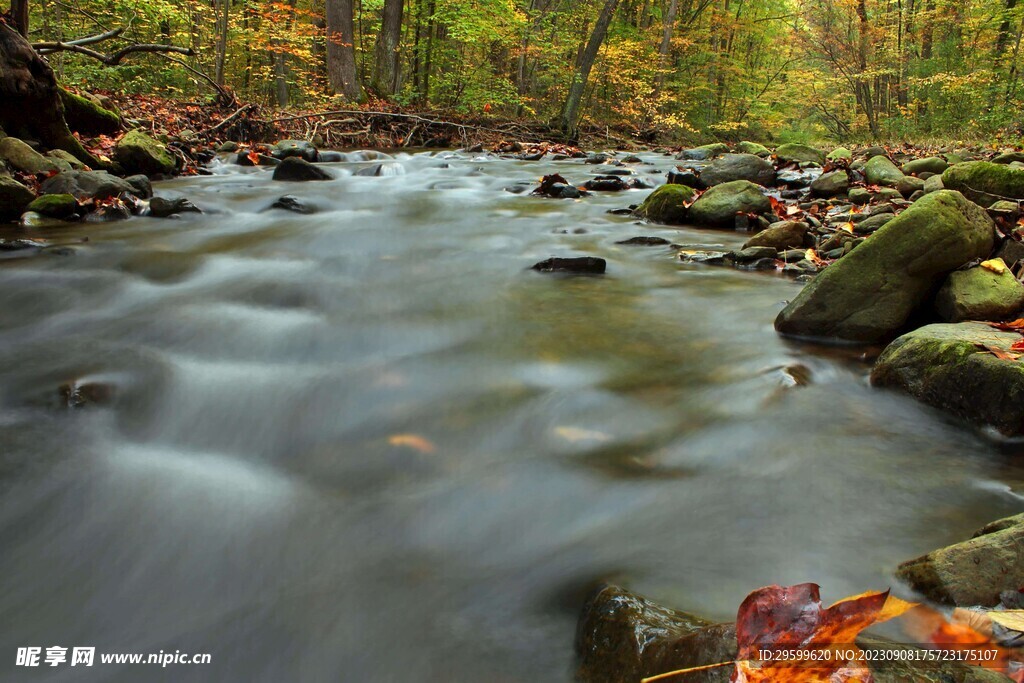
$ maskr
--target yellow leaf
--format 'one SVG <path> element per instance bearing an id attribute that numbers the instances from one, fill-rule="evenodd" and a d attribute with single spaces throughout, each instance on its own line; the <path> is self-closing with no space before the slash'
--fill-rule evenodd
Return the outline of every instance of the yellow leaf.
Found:
<path id="1" fill-rule="evenodd" d="M 1007 267 L 1004 261 L 1000 258 L 997 258 L 981 262 L 980 267 L 987 269 L 997 274 L 1001 274 L 1006 273 Z"/>
<path id="2" fill-rule="evenodd" d="M 570 442 L 589 441 L 604 442 L 609 441 L 611 437 L 604 433 L 597 431 L 568 426 L 559 426 L 554 431 L 558 436 Z"/>
<path id="3" fill-rule="evenodd" d="M 437 450 L 434 444 L 422 436 L 414 434 L 398 434 L 388 437 L 388 443 L 393 446 L 407 447 L 422 453 L 433 453 Z"/>
<path id="4" fill-rule="evenodd" d="M 841 229 L 851 234 L 855 233 L 854 232 L 854 223 L 850 222 L 842 224 Z"/>
<path id="5" fill-rule="evenodd" d="M 991 620 L 1009 630 L 1024 633 L 1024 610 L 1009 610 L 1005 611 L 993 611 L 987 613 Z"/>

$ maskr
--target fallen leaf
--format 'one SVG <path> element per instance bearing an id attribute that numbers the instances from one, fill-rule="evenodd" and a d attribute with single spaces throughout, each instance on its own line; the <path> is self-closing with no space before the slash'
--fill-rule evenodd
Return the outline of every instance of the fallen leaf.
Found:
<path id="1" fill-rule="evenodd" d="M 1019 360 L 1020 356 L 1009 352 L 999 347 L 993 345 L 981 343 L 979 342 L 974 345 L 983 351 L 987 352 L 1001 360 L 1008 361 L 1015 361 Z"/>
<path id="2" fill-rule="evenodd" d="M 572 443 L 583 441 L 588 441 L 607 442 L 612 438 L 609 435 L 602 432 L 569 426 L 558 426 L 554 431 L 560 437 Z"/>
<path id="3" fill-rule="evenodd" d="M 1006 611 L 992 611 L 988 613 L 988 617 L 994 622 L 1007 629 L 1012 631 L 1024 633 L 1024 610 L 1008 610 Z"/>
<path id="4" fill-rule="evenodd" d="M 1007 266 L 1001 257 L 980 262 L 979 266 L 1000 275 L 1007 271 Z"/>
<path id="5" fill-rule="evenodd" d="M 414 434 L 398 434 L 388 437 L 388 443 L 393 446 L 406 447 L 411 448 L 421 453 L 429 454 L 435 452 L 436 448 L 432 442 L 422 436 Z"/>

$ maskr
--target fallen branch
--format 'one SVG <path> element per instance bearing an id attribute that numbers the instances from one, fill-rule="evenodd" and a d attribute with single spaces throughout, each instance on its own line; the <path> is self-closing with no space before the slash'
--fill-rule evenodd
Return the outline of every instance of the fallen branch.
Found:
<path id="1" fill-rule="evenodd" d="M 430 119 L 420 115 L 389 112 L 353 110 L 335 110 L 310 114 L 288 116 L 270 120 L 265 123 L 273 124 L 291 121 L 337 115 L 372 116 L 378 116 L 404 119 L 430 125 L 455 127 L 463 131 L 468 130 L 477 130 L 509 135 L 510 131 L 491 127 L 468 124 L 463 124 L 450 121 Z M 532 134 L 519 133 L 519 137 L 527 137 L 540 142 L 546 141 L 546 138 Z"/>
<path id="2" fill-rule="evenodd" d="M 253 104 L 247 104 L 237 110 L 220 122 L 201 135 L 206 136 L 212 136 L 225 128 L 235 121 L 244 114 L 252 110 L 257 106 Z"/>
<path id="3" fill-rule="evenodd" d="M 86 47 L 82 43 L 70 42 L 51 42 L 49 43 L 38 43 L 40 47 L 36 48 L 42 54 L 50 54 L 55 52 L 66 51 L 84 55 L 97 60 L 108 66 L 118 66 L 129 54 L 140 53 L 177 53 L 189 56 L 195 55 L 193 49 L 170 45 L 150 44 L 136 44 L 128 46 L 108 55 Z"/>
<path id="4" fill-rule="evenodd" d="M 98 34 L 67 41 L 59 42 L 49 42 L 33 43 L 32 47 L 38 52 L 45 55 L 58 50 L 61 44 L 68 45 L 81 46 L 93 44 L 114 38 L 122 34 L 124 30 L 123 28 L 118 28 Z"/>

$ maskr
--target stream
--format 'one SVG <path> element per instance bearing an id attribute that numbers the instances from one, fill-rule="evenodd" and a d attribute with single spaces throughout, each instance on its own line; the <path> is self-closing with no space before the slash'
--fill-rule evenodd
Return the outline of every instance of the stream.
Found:
<path id="1" fill-rule="evenodd" d="M 866 350 L 800 345 L 778 337 L 771 322 L 801 285 L 778 275 L 679 263 L 671 248 L 617 245 L 631 236 L 661 236 L 681 245 L 741 245 L 744 233 L 646 225 L 606 211 L 640 202 L 645 189 L 559 201 L 505 191 L 557 171 L 577 185 L 599 171 L 576 160 L 522 162 L 465 154 L 396 154 L 381 178 L 351 175 L 374 161 L 327 164 L 335 181 L 281 184 L 265 169 L 218 165 L 213 175 L 157 183 L 157 194 L 188 197 L 207 213 L 47 230 L 48 240 L 71 243 L 74 253 L 0 262 L 0 681 L 281 681 L 566 683 L 572 679 L 574 625 L 588 590 L 609 579 L 671 606 L 728 621 L 747 592 L 771 583 L 819 582 L 825 601 L 892 586 L 897 563 L 963 538 L 986 522 L 1024 509 L 1024 466 L 996 441 L 902 395 L 869 388 Z M 15 649 L 27 645 L 95 646 L 98 652 L 210 652 L 212 664 L 16 668 Z M 528 270 L 551 255 L 607 258 L 606 276 L 565 277 Z M 673 164 L 670 158 L 648 153 L 637 174 L 659 184 Z M 60 388 L 68 382 L 94 386 L 84 407 L 67 409 Z M 319 209 L 312 216 L 265 208 L 288 193 Z"/>

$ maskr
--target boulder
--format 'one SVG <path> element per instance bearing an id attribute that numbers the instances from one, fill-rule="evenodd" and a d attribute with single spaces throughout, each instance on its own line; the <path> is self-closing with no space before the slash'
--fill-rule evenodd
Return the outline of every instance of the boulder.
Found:
<path id="1" fill-rule="evenodd" d="M 935 175 L 925 180 L 923 190 L 924 194 L 929 194 L 944 189 L 944 186 L 941 175 Z"/>
<path id="2" fill-rule="evenodd" d="M 855 205 L 863 205 L 869 203 L 871 196 L 871 192 L 862 187 L 856 187 L 848 190 L 848 198 L 851 203 Z"/>
<path id="3" fill-rule="evenodd" d="M 914 312 L 923 305 L 949 272 L 976 258 L 987 258 L 993 248 L 994 224 L 984 211 L 957 192 L 941 191 L 923 197 L 895 218 L 889 221 L 858 248 L 827 268 L 801 291 L 776 319 L 775 328 L 783 334 L 872 343 L 886 340 L 900 331 Z"/>
<path id="4" fill-rule="evenodd" d="M 807 145 L 792 143 L 780 145 L 775 151 L 775 155 L 778 160 L 783 163 L 814 163 L 820 165 L 824 165 L 826 161 L 826 154 L 821 150 Z"/>
<path id="5" fill-rule="evenodd" d="M 147 175 L 140 174 L 126 177 L 123 180 L 132 188 L 132 192 L 135 196 L 143 199 L 147 199 L 153 196 L 152 184 Z"/>
<path id="6" fill-rule="evenodd" d="M 949 412 L 972 423 L 992 426 L 1006 435 L 1024 435 L 1024 364 L 1016 360 L 1002 360 L 986 349 L 994 349 L 1012 354 L 1009 347 L 1022 338 L 1018 333 L 998 330 L 984 323 L 964 322 L 952 324 L 943 323 L 928 325 L 901 336 L 888 345 L 878 359 L 871 375 L 871 382 L 877 386 L 900 388 L 924 403 Z"/>
<path id="7" fill-rule="evenodd" d="M 799 221 L 782 221 L 774 224 L 750 238 L 743 246 L 744 250 L 751 247 L 771 247 L 777 250 L 782 250 L 807 246 L 809 225 Z"/>
<path id="8" fill-rule="evenodd" d="M 821 175 L 810 183 L 811 194 L 816 197 L 827 198 L 845 194 L 848 190 L 850 185 L 848 173 L 844 170 L 836 170 Z"/>
<path id="9" fill-rule="evenodd" d="M 299 157 L 294 156 L 284 158 L 274 170 L 272 179 L 276 181 L 286 181 L 291 182 L 332 180 L 333 176 L 327 171 Z"/>
<path id="10" fill-rule="evenodd" d="M 1000 593 L 1007 591 L 1015 592 L 1024 585 L 1024 564 L 1021 560 L 1021 550 L 1024 546 L 1024 519 L 1019 515 L 992 523 L 981 530 L 971 539 L 933 552 L 900 565 L 896 574 L 919 592 L 935 602 L 963 607 L 979 606 L 992 607 L 1000 604 Z"/>
<path id="11" fill-rule="evenodd" d="M 121 119 L 118 114 L 103 107 L 96 100 L 71 93 L 61 88 L 58 93 L 64 107 L 65 117 L 71 128 L 82 135 L 98 135 L 102 134 L 111 135 L 117 133 L 121 128 Z"/>
<path id="12" fill-rule="evenodd" d="M 45 156 L 55 161 L 64 161 L 69 165 L 71 170 L 85 170 L 87 166 L 69 153 L 63 150 L 49 150 Z"/>
<path id="13" fill-rule="evenodd" d="M 78 203 L 74 196 L 67 194 L 46 194 L 40 196 L 32 201 L 25 210 L 31 211 L 50 218 L 64 219 L 78 212 Z"/>
<path id="14" fill-rule="evenodd" d="M 770 212 L 771 206 L 770 201 L 764 194 L 760 186 L 745 180 L 736 180 L 712 187 L 699 197 L 689 209 L 688 220 L 693 223 L 715 227 L 734 227 L 737 214 L 753 213 L 758 214 Z"/>
<path id="15" fill-rule="evenodd" d="M 16 220 L 26 209 L 29 204 L 36 198 L 31 190 L 20 183 L 9 177 L 0 175 L 0 221 L 9 221 Z"/>
<path id="16" fill-rule="evenodd" d="M 959 191 L 973 201 L 986 207 L 1001 199 L 1024 199 L 1024 171 L 1002 164 L 980 161 L 973 161 L 954 165 L 947 169 L 942 176 L 942 182 L 945 188 Z"/>
<path id="17" fill-rule="evenodd" d="M 851 161 L 853 157 L 852 151 L 844 147 L 837 147 L 825 157 L 830 161 L 837 161 L 842 160 Z"/>
<path id="18" fill-rule="evenodd" d="M 672 224 L 677 224 L 685 222 L 687 215 L 687 205 L 692 202 L 696 193 L 690 186 L 678 184 L 666 184 L 653 191 L 640 205 L 635 211 L 636 215 L 654 222 Z"/>
<path id="19" fill-rule="evenodd" d="M 726 154 L 716 159 L 702 169 L 699 178 L 702 187 L 706 188 L 737 180 L 746 180 L 764 186 L 771 186 L 774 182 L 776 173 L 773 164 L 755 155 L 742 153 L 740 154 Z"/>
<path id="20" fill-rule="evenodd" d="M 202 213 L 201 209 L 195 206 L 191 201 L 184 197 L 174 198 L 154 197 L 151 201 L 149 207 L 149 215 L 159 218 L 163 218 L 187 212 L 198 213 Z"/>
<path id="21" fill-rule="evenodd" d="M 176 159 L 168 152 L 164 146 L 140 130 L 133 130 L 126 134 L 117 144 L 114 151 L 114 158 L 124 169 L 129 174 L 143 174 L 147 175 L 172 174 L 176 168 Z"/>
<path id="22" fill-rule="evenodd" d="M 298 157 L 310 162 L 316 162 L 318 159 L 318 149 L 309 142 L 298 140 L 285 140 L 279 142 L 272 148 L 271 153 L 273 157 L 281 160 L 292 157 Z"/>
<path id="23" fill-rule="evenodd" d="M 6 137 L 0 140 L 0 160 L 4 161 L 13 169 L 30 174 L 45 174 L 62 170 L 53 159 L 48 159 L 20 139 L 13 137 Z"/>
<path id="24" fill-rule="evenodd" d="M 1015 162 L 1024 162 L 1024 153 L 1012 151 L 1010 152 L 1005 152 L 998 155 L 990 161 L 993 163 L 1002 164 L 1009 164 Z"/>
<path id="25" fill-rule="evenodd" d="M 747 141 L 742 141 L 735 146 L 738 152 L 746 154 L 752 154 L 761 157 L 767 157 L 771 155 L 771 151 L 766 147 L 758 143 Z"/>
<path id="26" fill-rule="evenodd" d="M 954 271 L 948 276 L 936 296 L 935 307 L 939 317 L 948 322 L 958 322 L 967 320 L 996 321 L 1014 318 L 1024 306 L 1024 287 L 1007 268 L 1000 273 L 981 267 L 974 267 L 969 269 Z"/>
<path id="27" fill-rule="evenodd" d="M 901 169 L 904 174 L 918 174 L 926 172 L 940 174 L 948 168 L 949 164 L 943 159 L 939 157 L 927 157 L 929 158 L 918 159 L 910 161 L 904 164 Z"/>
<path id="28" fill-rule="evenodd" d="M 888 157 L 881 155 L 877 155 L 870 158 L 864 167 L 864 173 L 867 184 L 895 187 L 904 176 L 903 172 L 896 167 Z"/>
<path id="29" fill-rule="evenodd" d="M 884 147 L 880 146 L 870 146 L 860 151 L 860 156 L 866 159 L 869 159 L 875 156 L 882 155 L 886 155 L 887 151 Z"/>
<path id="30" fill-rule="evenodd" d="M 682 160 L 708 160 L 725 153 L 729 152 L 728 146 L 722 143 L 713 143 L 690 149 L 684 150 L 675 158 Z"/>
<path id="31" fill-rule="evenodd" d="M 919 178 L 911 176 L 903 176 L 897 183 L 895 187 L 904 197 L 909 197 L 915 193 L 920 191 L 923 192 L 925 185 L 925 181 Z"/>
<path id="32" fill-rule="evenodd" d="M 122 179 L 103 171 L 64 171 L 44 180 L 40 187 L 41 194 L 70 194 L 79 200 L 96 199 L 104 199 L 117 196 L 123 192 L 127 192 L 135 196 L 141 196 L 139 188 L 130 183 L 126 179 Z"/>

